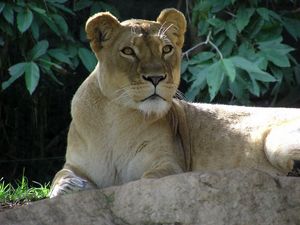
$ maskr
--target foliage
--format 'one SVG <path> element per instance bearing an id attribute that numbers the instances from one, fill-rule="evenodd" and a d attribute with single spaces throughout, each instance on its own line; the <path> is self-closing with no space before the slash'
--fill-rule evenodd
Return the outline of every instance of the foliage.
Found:
<path id="1" fill-rule="evenodd" d="M 284 43 L 288 37 L 292 38 L 297 42 L 300 37 L 300 14 L 287 10 L 279 10 L 281 1 L 267 1 L 257 0 L 253 1 L 219 0 L 197 0 L 192 11 L 192 22 L 197 27 L 198 35 L 206 41 L 199 43 L 196 47 L 204 46 L 201 52 L 192 56 L 190 54 L 194 48 L 184 53 L 184 58 L 182 62 L 182 77 L 187 83 L 189 87 L 186 93 L 186 97 L 191 100 L 214 101 L 212 100 L 232 102 L 230 103 L 251 104 L 251 99 L 264 96 L 272 99 L 272 105 L 276 102 L 280 94 L 298 88 L 299 90 L 300 82 L 300 67 L 298 61 L 290 54 L 296 49 Z M 291 1 L 288 3 L 293 6 L 298 3 Z"/>
<path id="2" fill-rule="evenodd" d="M 55 74 L 65 74 L 76 69 L 81 63 L 88 71 L 92 71 L 96 63 L 96 59 L 93 53 L 86 46 L 86 40 L 84 30 L 84 21 L 78 21 L 78 18 L 83 18 L 85 21 L 89 14 L 84 17 L 85 12 L 92 13 L 96 11 L 111 10 L 115 9 L 101 1 L 91 1 L 47 0 L 43 1 L 35 0 L 33 1 L 19 0 L 8 2 L 0 2 L 0 27 L 1 31 L 0 38 L 0 45 L 2 49 L 0 52 L 0 62 L 1 74 L 5 74 L 8 79 L 2 83 L 2 89 L 6 89 L 20 77 L 24 77 L 26 86 L 31 95 L 37 87 L 42 76 L 49 77 L 57 83 L 62 85 Z M 78 36 L 77 30 L 80 25 L 81 29 Z M 6 75 L 8 70 L 10 76 Z"/>
<path id="3" fill-rule="evenodd" d="M 30 186 L 26 177 L 23 175 L 21 180 L 17 181 L 15 186 L 10 183 L 5 183 L 1 177 L 0 182 L 0 204 L 3 206 L 19 204 L 26 202 L 33 201 L 45 198 L 48 196 L 49 190 L 49 184 L 45 184 L 43 185 L 36 182 L 33 182 L 37 185 L 33 186 Z"/>

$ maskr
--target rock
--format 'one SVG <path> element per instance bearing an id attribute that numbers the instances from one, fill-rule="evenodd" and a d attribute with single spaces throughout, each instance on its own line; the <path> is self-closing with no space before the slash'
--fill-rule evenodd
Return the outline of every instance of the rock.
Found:
<path id="1" fill-rule="evenodd" d="M 123 185 L 102 190 L 91 190 L 36 202 L 32 204 L 0 213 L 0 224 L 11 225 L 30 225 L 34 224 L 45 225 L 59 224 L 82 225 L 114 225 L 170 224 L 183 225 L 232 225 L 236 224 L 243 225 L 253 224 L 274 225 L 300 225 L 300 177 L 275 177 L 260 171 L 235 169 L 213 172 L 196 172 L 174 175 L 155 180 L 140 180 Z"/>

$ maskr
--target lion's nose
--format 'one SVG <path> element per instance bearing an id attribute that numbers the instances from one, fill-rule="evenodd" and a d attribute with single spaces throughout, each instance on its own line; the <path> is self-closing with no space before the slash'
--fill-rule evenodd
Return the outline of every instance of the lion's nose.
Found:
<path id="1" fill-rule="evenodd" d="M 166 79 L 166 74 L 165 76 L 159 75 L 155 76 L 151 75 L 153 76 L 143 76 L 145 75 L 142 76 L 144 80 L 151 82 L 154 86 L 157 86 L 159 82 L 160 82 L 165 79 Z"/>

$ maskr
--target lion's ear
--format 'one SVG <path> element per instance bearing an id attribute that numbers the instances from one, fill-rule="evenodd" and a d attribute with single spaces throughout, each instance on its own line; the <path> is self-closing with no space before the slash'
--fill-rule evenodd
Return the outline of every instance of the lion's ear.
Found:
<path id="1" fill-rule="evenodd" d="M 85 30 L 87 34 L 87 38 L 90 40 L 90 44 L 93 51 L 96 52 L 100 50 L 105 44 L 105 42 L 109 40 L 113 37 L 117 30 L 117 29 L 120 25 L 118 19 L 108 12 L 102 12 L 94 15 L 89 18 L 86 23 Z"/>
<path id="2" fill-rule="evenodd" d="M 186 30 L 186 20 L 184 14 L 179 11 L 173 8 L 168 8 L 170 9 L 165 9 L 162 11 L 161 12 L 157 19 L 157 21 L 165 27 L 167 28 L 167 27 L 171 26 L 170 29 L 174 30 L 173 35 L 175 35 L 177 38 L 177 44 L 180 48 L 181 47 L 183 46 L 184 38 L 184 34 Z"/>

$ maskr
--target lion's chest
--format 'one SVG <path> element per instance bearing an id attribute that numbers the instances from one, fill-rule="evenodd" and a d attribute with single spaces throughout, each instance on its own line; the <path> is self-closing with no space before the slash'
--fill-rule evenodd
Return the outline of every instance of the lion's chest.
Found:
<path id="1" fill-rule="evenodd" d="M 123 116 L 116 114 L 113 116 L 105 118 L 101 121 L 101 126 L 91 132 L 93 135 L 94 142 L 90 142 L 87 150 L 94 154 L 88 154 L 85 159 L 87 167 L 87 174 L 100 188 L 123 183 L 141 178 L 144 172 L 150 168 L 156 158 L 165 157 L 163 156 L 174 149 L 174 139 L 168 124 L 166 120 L 157 121 L 151 123 L 142 118 L 134 116 L 131 117 L 119 118 Z"/>

